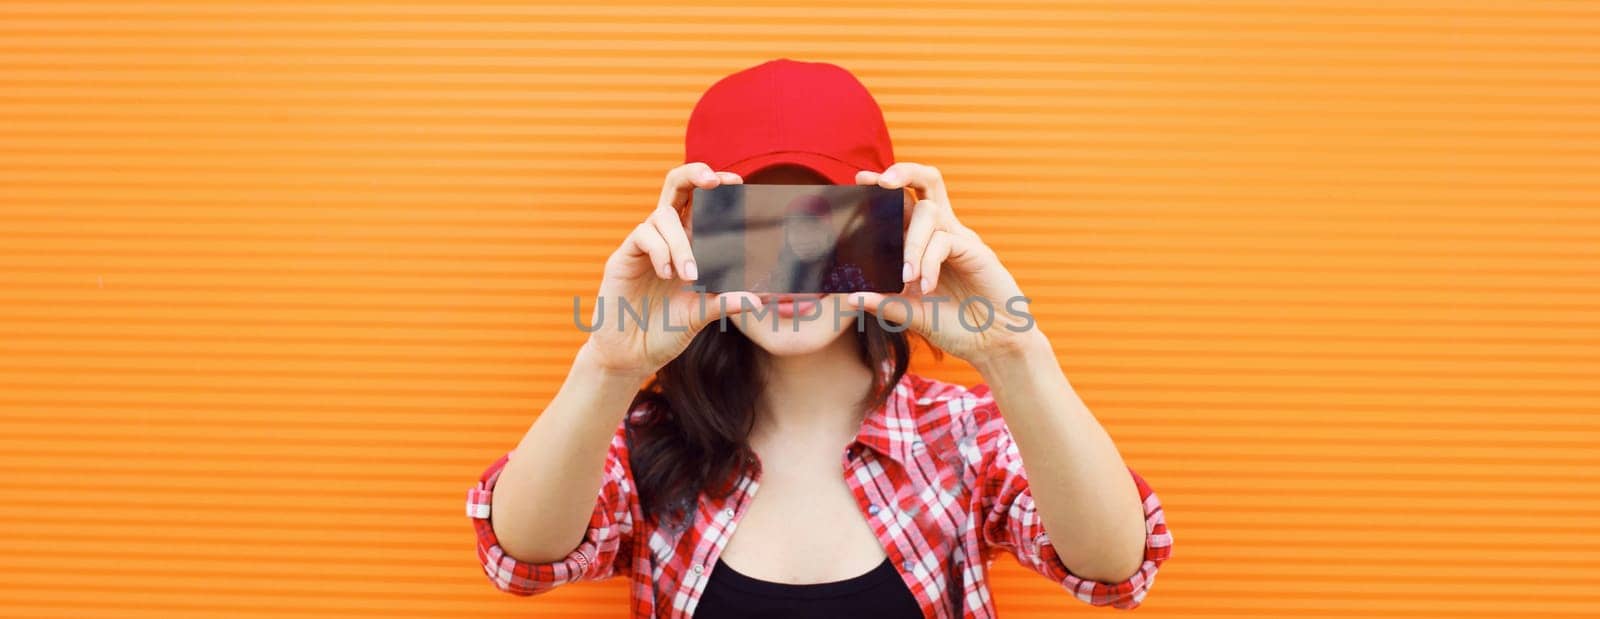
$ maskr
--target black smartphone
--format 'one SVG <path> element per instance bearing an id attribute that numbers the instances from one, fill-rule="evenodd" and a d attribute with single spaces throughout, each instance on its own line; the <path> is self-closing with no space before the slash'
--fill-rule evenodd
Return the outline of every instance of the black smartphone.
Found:
<path id="1" fill-rule="evenodd" d="M 734 184 L 692 191 L 690 213 L 690 239 L 698 273 L 697 283 L 710 292 L 746 291 L 764 293 L 900 292 L 903 288 L 902 275 L 904 244 L 904 190 L 867 185 L 818 185 Z"/>

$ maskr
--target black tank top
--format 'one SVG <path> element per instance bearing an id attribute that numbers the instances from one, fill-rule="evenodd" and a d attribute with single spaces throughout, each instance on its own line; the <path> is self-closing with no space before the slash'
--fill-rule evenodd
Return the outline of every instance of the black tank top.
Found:
<path id="1" fill-rule="evenodd" d="M 877 567 L 866 573 L 844 580 L 810 584 L 786 584 L 757 579 L 735 571 L 719 558 L 693 614 L 696 619 L 760 618 L 765 619 L 923 619 L 921 608 L 889 559 L 885 558 Z"/>

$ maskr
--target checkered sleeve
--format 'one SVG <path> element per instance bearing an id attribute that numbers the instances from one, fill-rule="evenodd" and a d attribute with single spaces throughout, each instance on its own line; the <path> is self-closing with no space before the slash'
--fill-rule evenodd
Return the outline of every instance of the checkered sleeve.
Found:
<path id="1" fill-rule="evenodd" d="M 1169 557 L 1172 541 L 1159 500 L 1141 476 L 1129 469 L 1143 502 L 1146 531 L 1143 560 L 1138 570 L 1126 580 L 1116 583 L 1105 583 L 1080 577 L 1070 571 L 1058 555 L 1038 515 L 1026 472 L 1012 435 L 991 400 L 987 400 L 987 412 L 981 404 L 979 442 L 986 446 L 978 475 L 975 512 L 981 520 L 982 539 L 988 546 L 1012 552 L 1021 564 L 1061 585 L 1081 600 L 1092 605 L 1129 609 L 1137 607 L 1147 595 L 1159 567 Z"/>
<path id="2" fill-rule="evenodd" d="M 635 503 L 623 426 L 619 425 L 610 445 L 602 483 L 583 540 L 565 558 L 551 562 L 529 562 L 512 557 L 502 549 L 492 527 L 491 512 L 493 489 L 512 453 L 502 455 L 484 471 L 479 480 L 467 493 L 466 511 L 475 529 L 477 555 L 488 579 L 500 590 L 522 596 L 543 593 L 563 584 L 609 578 L 617 573 L 619 566 L 627 567 L 634 521 L 633 516 Z"/>

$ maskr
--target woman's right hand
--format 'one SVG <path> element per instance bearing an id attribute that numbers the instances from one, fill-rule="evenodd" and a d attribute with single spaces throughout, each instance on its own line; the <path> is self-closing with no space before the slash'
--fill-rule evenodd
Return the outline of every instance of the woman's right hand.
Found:
<path id="1" fill-rule="evenodd" d="M 711 189 L 721 184 L 742 184 L 742 178 L 730 172 L 715 172 L 706 163 L 696 162 L 680 165 L 667 173 L 657 205 L 608 258 L 590 326 L 601 325 L 590 334 L 584 353 L 603 370 L 647 377 L 681 353 L 700 330 L 722 317 L 761 307 L 759 297 L 747 292 L 708 294 L 691 289 L 697 274 L 688 236 L 678 213 L 688 202 L 694 188 Z M 618 309 L 625 298 L 645 324 Z M 670 329 L 663 325 L 662 312 L 666 310 Z"/>

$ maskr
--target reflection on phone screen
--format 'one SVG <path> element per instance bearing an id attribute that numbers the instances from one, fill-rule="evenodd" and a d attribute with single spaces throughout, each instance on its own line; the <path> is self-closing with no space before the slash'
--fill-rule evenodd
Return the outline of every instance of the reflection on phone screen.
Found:
<path id="1" fill-rule="evenodd" d="M 762 293 L 825 293 L 858 291 L 895 292 L 902 290 L 901 273 L 904 237 L 904 192 L 875 186 L 827 185 L 733 185 L 693 190 L 691 213 L 691 245 L 700 276 L 697 282 L 710 292 L 747 291 Z"/>

